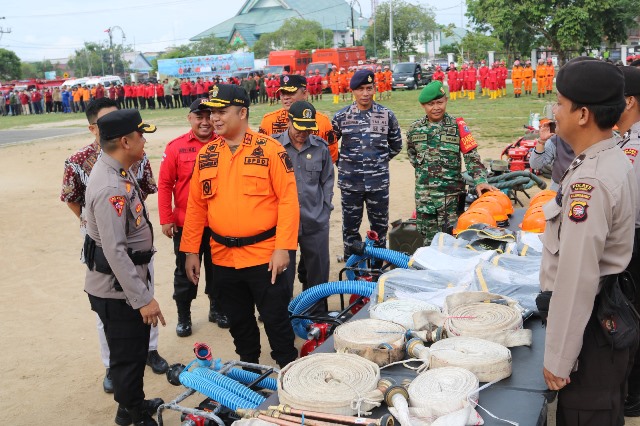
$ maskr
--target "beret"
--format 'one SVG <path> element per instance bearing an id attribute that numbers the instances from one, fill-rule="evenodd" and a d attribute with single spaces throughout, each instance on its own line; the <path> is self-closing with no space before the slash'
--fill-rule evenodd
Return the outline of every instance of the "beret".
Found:
<path id="1" fill-rule="evenodd" d="M 373 84 L 374 80 L 374 74 L 370 70 L 364 69 L 360 69 L 362 70 L 357 70 L 351 78 L 350 83 L 350 89 L 354 90 L 365 84 Z"/>
<path id="2" fill-rule="evenodd" d="M 624 93 L 625 96 L 635 96 L 640 95 L 640 68 L 629 66 L 625 66 L 620 68 L 624 75 L 625 88 Z"/>
<path id="3" fill-rule="evenodd" d="M 556 80 L 557 91 L 576 104 L 613 106 L 624 102 L 624 78 L 621 69 L 612 64 L 588 57 L 579 57 L 570 61 L 559 70 Z"/>
<path id="4" fill-rule="evenodd" d="M 430 83 L 424 87 L 420 93 L 418 100 L 421 104 L 424 104 L 437 99 L 444 97 L 446 94 L 441 81 L 435 80 Z"/>

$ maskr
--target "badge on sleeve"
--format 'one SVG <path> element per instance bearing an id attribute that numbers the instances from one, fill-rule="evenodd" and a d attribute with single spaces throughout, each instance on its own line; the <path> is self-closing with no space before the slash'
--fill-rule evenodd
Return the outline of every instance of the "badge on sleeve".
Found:
<path id="1" fill-rule="evenodd" d="M 292 162 L 287 152 L 285 150 L 284 152 L 280 152 L 278 155 L 280 158 L 287 172 L 287 173 L 291 173 L 294 171 L 294 167 Z"/>
<path id="2" fill-rule="evenodd" d="M 125 197 L 123 196 L 113 196 L 108 199 L 114 208 L 119 218 L 120 217 L 121 217 L 124 209 L 125 203 Z"/>
<path id="3" fill-rule="evenodd" d="M 478 146 L 466 123 L 463 118 L 457 118 L 456 122 L 458 126 L 460 141 L 460 151 L 465 154 L 474 149 Z"/>
<path id="4" fill-rule="evenodd" d="M 575 200 L 571 202 L 569 210 L 569 219 L 577 223 L 583 222 L 587 220 L 587 215 L 588 205 L 586 201 L 580 200 Z"/>
<path id="5" fill-rule="evenodd" d="M 204 196 L 208 196 L 212 195 L 211 180 L 212 179 L 207 179 L 202 182 L 202 192 Z"/>

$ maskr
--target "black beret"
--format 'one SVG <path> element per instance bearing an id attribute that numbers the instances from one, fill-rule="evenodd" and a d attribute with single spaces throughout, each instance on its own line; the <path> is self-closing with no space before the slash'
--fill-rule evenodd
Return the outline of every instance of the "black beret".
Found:
<path id="1" fill-rule="evenodd" d="M 289 75 L 285 75 L 281 76 L 280 81 L 280 86 L 279 90 L 289 92 L 296 92 L 300 88 L 306 88 L 307 84 L 307 80 L 304 76 L 293 74 Z"/>
<path id="2" fill-rule="evenodd" d="M 557 91 L 570 100 L 577 104 L 614 106 L 624 102 L 624 79 L 621 69 L 613 64 L 586 57 L 579 57 L 570 61 L 559 70 L 556 80 Z"/>
<path id="3" fill-rule="evenodd" d="M 111 112 L 101 117 L 97 122 L 101 138 L 105 140 L 109 140 L 125 136 L 135 131 L 146 133 L 152 133 L 156 131 L 156 127 L 151 124 L 144 123 L 138 110 L 132 109 L 125 109 Z"/>
<path id="4" fill-rule="evenodd" d="M 250 104 L 249 98 L 245 90 L 240 86 L 233 84 L 222 84 L 213 86 L 209 93 L 211 98 L 203 104 L 212 108 L 224 108 L 233 105 L 249 108 Z"/>
<path id="5" fill-rule="evenodd" d="M 365 84 L 374 84 L 374 73 L 367 69 L 360 69 L 355 72 L 350 81 L 350 89 L 354 90 Z"/>
<path id="6" fill-rule="evenodd" d="M 624 95 L 627 96 L 635 96 L 640 95 L 640 68 L 629 66 L 625 66 L 621 68 L 624 75 L 625 86 Z"/>

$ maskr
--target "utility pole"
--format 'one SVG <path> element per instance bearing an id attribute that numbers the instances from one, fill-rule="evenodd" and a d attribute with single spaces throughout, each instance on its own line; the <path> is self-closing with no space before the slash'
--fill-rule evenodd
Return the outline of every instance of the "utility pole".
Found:
<path id="1" fill-rule="evenodd" d="M 352 42 L 352 46 L 356 46 L 355 35 L 354 11 L 353 7 L 354 3 L 358 5 L 360 14 L 360 18 L 358 19 L 361 19 L 362 15 L 362 10 L 360 4 L 358 0 L 351 0 L 350 4 L 351 14 L 351 26 Z"/>
<path id="2" fill-rule="evenodd" d="M 125 34 L 121 27 L 117 26 L 114 26 L 104 31 L 108 33 L 109 37 L 109 46 L 111 58 L 112 71 L 112 75 L 115 75 L 115 53 L 113 47 L 113 31 L 117 29 L 121 32 L 122 38 L 122 42 L 121 44 L 123 45 L 126 38 Z"/>
<path id="3" fill-rule="evenodd" d="M 389 58 L 390 62 L 389 66 L 392 71 L 393 71 L 393 0 L 390 0 L 389 3 Z"/>
<path id="4" fill-rule="evenodd" d="M 8 34 L 12 32 L 11 28 L 4 29 L 3 27 L 0 27 L 0 40 L 1 40 L 3 35 L 6 34 Z M 7 19 L 4 17 L 0 17 L 1 20 Z"/>

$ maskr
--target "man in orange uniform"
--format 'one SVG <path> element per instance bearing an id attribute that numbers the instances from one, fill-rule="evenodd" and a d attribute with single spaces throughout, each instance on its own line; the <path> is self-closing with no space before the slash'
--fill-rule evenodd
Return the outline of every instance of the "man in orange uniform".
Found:
<path id="1" fill-rule="evenodd" d="M 333 104 L 339 104 L 340 83 L 338 71 L 337 66 L 333 64 L 332 68 L 331 73 L 329 77 L 329 81 L 333 98 Z"/>
<path id="2" fill-rule="evenodd" d="M 552 94 L 553 90 L 553 82 L 555 74 L 555 71 L 553 63 L 552 58 L 547 58 L 546 75 L 546 79 L 547 83 L 546 92 L 548 94 Z"/>
<path id="3" fill-rule="evenodd" d="M 307 85 L 307 80 L 304 76 L 292 75 L 286 75 L 281 78 L 280 92 L 282 100 L 282 108 L 270 113 L 265 114 L 259 127 L 259 132 L 266 135 L 271 135 L 281 133 L 287 131 L 289 124 L 289 110 L 292 104 L 298 101 L 306 101 L 308 96 Z M 316 112 L 317 129 L 312 131 L 312 134 L 319 136 L 327 143 L 334 165 L 338 159 L 339 152 L 334 130 L 330 120 L 327 116 L 319 112 Z"/>
<path id="4" fill-rule="evenodd" d="M 545 64 L 543 59 L 539 59 L 535 77 L 537 84 L 537 92 L 538 98 L 543 97 L 545 97 L 545 93 L 547 88 L 547 82 L 546 78 L 547 68 Z"/>
<path id="5" fill-rule="evenodd" d="M 348 85 L 347 81 L 348 77 L 345 68 L 341 67 L 338 75 L 339 87 L 339 93 L 343 96 L 341 96 L 343 101 L 347 100 L 346 99 L 346 95 L 348 91 Z"/>
<path id="6" fill-rule="evenodd" d="M 519 60 L 514 61 L 514 66 L 512 70 L 512 79 L 514 90 L 514 94 L 515 98 L 521 97 L 522 91 L 522 81 L 524 73 L 524 69 L 521 65 Z"/>
<path id="7" fill-rule="evenodd" d="M 525 64 L 525 66 L 523 70 L 523 77 L 525 94 L 532 94 L 532 87 L 533 77 L 534 75 L 533 70 L 531 66 L 531 63 L 528 59 Z"/>
<path id="8" fill-rule="evenodd" d="M 392 74 L 393 74 L 388 65 L 384 67 L 385 80 L 385 92 L 387 92 L 386 98 L 389 99 L 391 98 L 392 90 Z"/>
<path id="9" fill-rule="evenodd" d="M 218 294 L 221 307 L 230 320 L 230 329 L 237 353 L 242 361 L 258 363 L 260 355 L 260 334 L 255 315 L 256 306 L 263 321 L 271 348 L 271 356 L 281 368 L 297 358 L 297 351 L 294 345 L 294 334 L 288 314 L 289 291 L 284 273 L 289 263 L 289 250 L 296 250 L 299 225 L 299 209 L 293 164 L 284 147 L 278 141 L 249 129 L 248 116 L 250 101 L 244 89 L 235 84 L 215 86 L 206 105 L 212 108 L 211 119 L 215 131 L 220 137 L 207 144 L 199 151 L 191 181 L 180 251 L 186 253 L 186 273 L 194 284 L 198 283 L 200 272 L 199 252 L 204 227 L 208 224 L 212 234 L 211 249 L 215 288 Z"/>
<path id="10" fill-rule="evenodd" d="M 381 66 L 377 66 L 376 71 L 374 75 L 374 78 L 377 95 L 377 100 L 382 99 L 382 96 L 384 88 L 384 73 L 382 72 L 382 68 Z"/>

